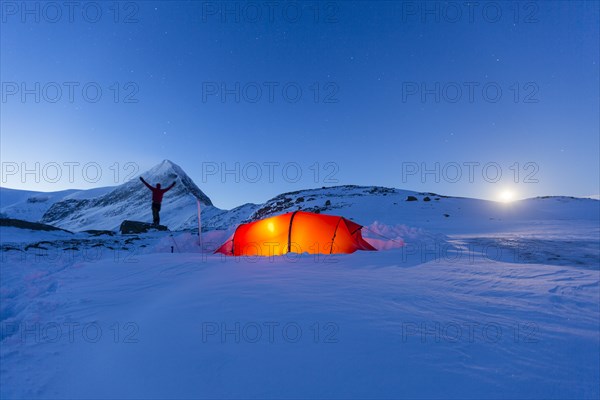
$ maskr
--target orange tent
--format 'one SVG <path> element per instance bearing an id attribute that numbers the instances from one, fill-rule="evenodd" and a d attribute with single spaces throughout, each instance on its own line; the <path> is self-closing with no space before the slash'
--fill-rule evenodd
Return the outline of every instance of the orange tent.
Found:
<path id="1" fill-rule="evenodd" d="M 249 223 L 239 225 L 233 235 L 214 252 L 237 256 L 251 256 L 258 255 L 263 256 L 282 255 L 289 252 L 319 254 L 352 253 L 358 250 L 377 250 L 362 238 L 361 231 L 362 226 L 343 217 L 319 214 L 301 211 L 297 211 L 272 217 Z"/>

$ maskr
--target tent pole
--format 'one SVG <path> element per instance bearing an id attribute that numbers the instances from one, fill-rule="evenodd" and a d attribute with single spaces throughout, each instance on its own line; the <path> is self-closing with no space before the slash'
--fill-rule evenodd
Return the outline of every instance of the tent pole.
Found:
<path id="1" fill-rule="evenodd" d="M 200 246 L 202 245 L 201 228 L 201 207 L 199 199 L 195 199 L 197 200 L 197 209 L 198 229 L 198 245 Z"/>
<path id="2" fill-rule="evenodd" d="M 291 216 L 289 224 L 288 237 L 288 242 L 287 251 L 288 253 L 291 252 L 291 241 L 292 225 L 295 217 L 299 210 L 298 210 L 294 212 L 293 212 Z"/>
<path id="3" fill-rule="evenodd" d="M 332 239 L 330 250 L 330 253 L 328 254 L 332 254 L 332 253 L 334 246 L 335 240 L 337 233 L 338 228 L 341 221 L 342 221 L 343 217 L 342 218 L 341 216 L 336 225 Z"/>

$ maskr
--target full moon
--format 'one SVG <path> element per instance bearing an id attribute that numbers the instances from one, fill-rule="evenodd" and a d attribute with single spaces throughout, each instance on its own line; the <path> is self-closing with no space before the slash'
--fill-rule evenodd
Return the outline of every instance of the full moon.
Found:
<path id="1" fill-rule="evenodd" d="M 500 201 L 505 202 L 510 202 L 514 200 L 514 192 L 513 192 L 510 190 L 505 190 L 500 193 Z"/>

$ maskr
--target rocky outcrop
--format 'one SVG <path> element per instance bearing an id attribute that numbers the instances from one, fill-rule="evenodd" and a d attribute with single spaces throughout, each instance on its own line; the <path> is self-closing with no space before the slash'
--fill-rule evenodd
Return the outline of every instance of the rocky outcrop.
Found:
<path id="1" fill-rule="evenodd" d="M 165 226 L 161 225 L 155 225 L 143 222 L 137 221 L 132 221 L 126 220 L 121 223 L 120 229 L 121 234 L 137 234 L 144 233 L 148 232 L 152 230 L 162 231 L 166 231 L 169 229 Z"/>
<path id="2" fill-rule="evenodd" d="M 62 231 L 72 233 L 66 230 L 55 227 L 50 225 L 39 223 L 26 221 L 17 219 L 5 218 L 0 218 L 0 226 L 14 227 L 24 229 L 36 230 L 43 231 Z"/>

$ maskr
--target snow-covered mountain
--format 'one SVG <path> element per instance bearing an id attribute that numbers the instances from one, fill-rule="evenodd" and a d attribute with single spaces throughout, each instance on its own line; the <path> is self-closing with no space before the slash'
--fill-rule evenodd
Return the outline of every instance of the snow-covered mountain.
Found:
<path id="1" fill-rule="evenodd" d="M 248 220 L 256 220 L 269 216 L 299 210 L 338 215 L 342 215 L 364 225 L 382 222 L 389 225 L 402 224 L 443 233 L 459 233 L 476 229 L 482 232 L 503 230 L 507 227 L 526 226 L 533 224 L 545 224 L 551 220 L 600 218 L 600 209 L 598 200 L 568 197 L 555 197 L 534 198 L 508 203 L 502 203 L 478 199 L 445 196 L 432 193 L 423 193 L 384 187 L 346 185 L 305 190 L 281 194 L 260 205 L 255 206 Z"/>
<path id="2" fill-rule="evenodd" d="M 201 202 L 203 231 L 214 230 L 230 230 L 241 223 L 296 210 L 342 215 L 364 225 L 369 225 L 383 222 L 388 225 L 400 224 L 442 233 L 459 233 L 476 229 L 482 232 L 499 231 L 510 225 L 511 229 L 518 225 L 544 224 L 557 219 L 581 219 L 598 218 L 598 200 L 564 197 L 551 197 L 527 199 L 510 203 L 501 203 L 477 199 L 452 197 L 383 187 L 350 185 L 309 189 L 281 194 L 261 204 L 248 203 L 230 210 L 222 210 L 213 206 L 211 201 L 181 168 L 170 160 L 166 160 L 140 175 L 152 184 L 159 182 L 164 186 L 177 181 L 176 186 L 165 195 L 160 220 L 172 230 L 190 229 L 197 227 L 197 199 Z M 95 229 L 116 230 L 123 220 L 130 219 L 151 222 L 150 192 L 136 177 L 120 186 L 79 191 L 73 190 L 50 193 L 22 191 L 2 188 L 0 212 L 3 216 L 48 224 L 72 231 Z"/>
<path id="3" fill-rule="evenodd" d="M 53 204 L 42 216 L 41 222 L 76 231 L 91 229 L 116 229 L 124 219 L 151 221 L 151 193 L 136 176 L 135 178 L 97 197 L 91 198 L 65 198 Z M 200 201 L 203 211 L 209 216 L 220 210 L 214 208 L 211 201 L 195 184 L 180 167 L 169 160 L 166 160 L 141 175 L 151 184 L 160 183 L 165 187 L 175 181 L 177 185 L 165 195 L 161 215 L 161 222 L 175 229 L 179 229 L 195 225 L 197 218 L 197 200 Z"/>
<path id="4" fill-rule="evenodd" d="M 4 188 L 0 187 L 0 216 L 20 219 L 35 222 L 41 220 L 46 211 L 56 203 L 65 200 L 77 200 L 90 199 L 104 195 L 114 189 L 114 187 L 105 187 L 82 190 L 73 189 L 53 192 L 41 192 Z"/>
<path id="5" fill-rule="evenodd" d="M 41 222 L 73 231 L 96 229 L 116 230 L 123 220 L 131 219 L 151 222 L 152 218 L 150 208 L 151 193 L 137 177 L 119 186 L 79 190 L 74 189 L 54 192 L 40 192 L 0 188 L 0 217 L 13 218 L 34 222 Z M 165 195 L 161 215 L 161 222 L 175 230 L 197 227 L 197 200 L 200 200 L 205 229 L 226 229 L 231 225 L 247 219 L 259 205 L 247 204 L 230 211 L 214 207 L 210 199 L 178 165 L 168 160 L 164 161 L 140 175 L 151 184 L 161 183 L 164 187 L 175 181 L 177 185 Z"/>

